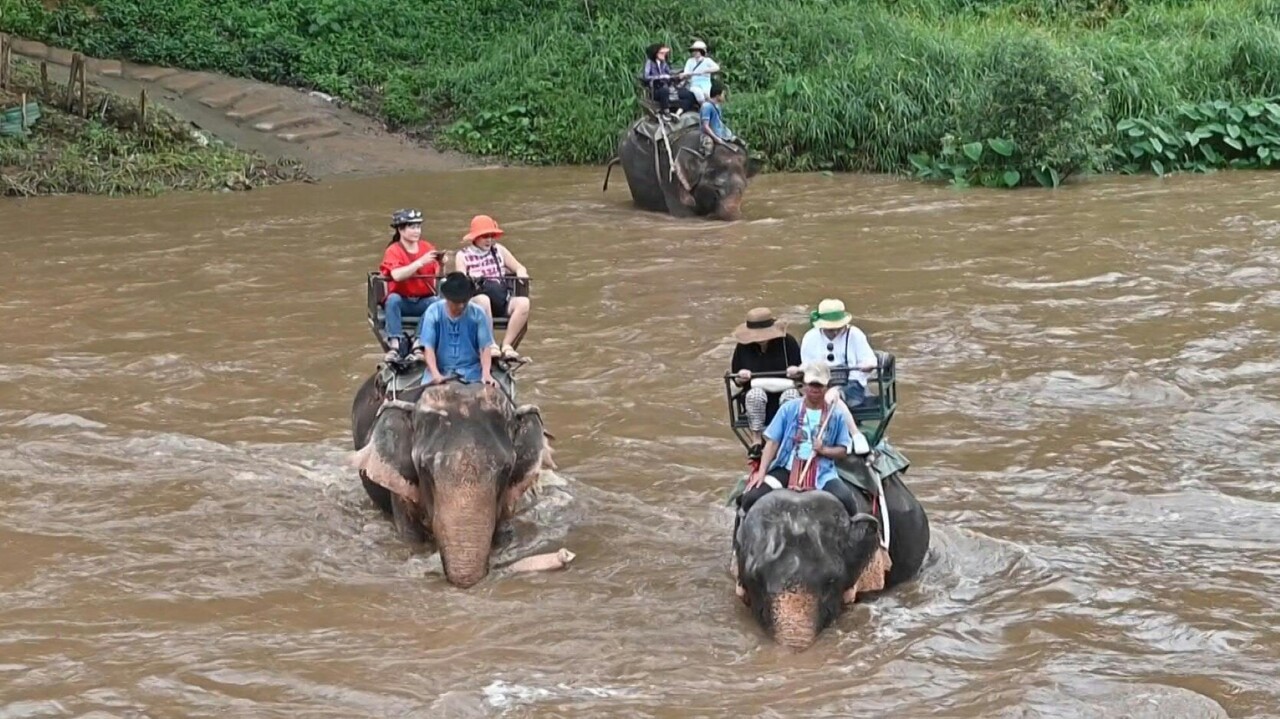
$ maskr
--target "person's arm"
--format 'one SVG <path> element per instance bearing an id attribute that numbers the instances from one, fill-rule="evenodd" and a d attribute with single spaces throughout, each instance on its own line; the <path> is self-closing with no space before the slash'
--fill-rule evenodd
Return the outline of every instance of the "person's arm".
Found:
<path id="1" fill-rule="evenodd" d="M 779 448 L 779 443 L 771 439 L 766 439 L 762 452 L 760 462 L 756 471 L 749 479 L 746 487 L 747 491 L 763 484 L 764 480 L 768 473 L 768 469 L 773 462 Z"/>
<path id="2" fill-rule="evenodd" d="M 825 445 L 826 436 L 818 437 L 820 444 L 815 445 L 814 450 L 817 455 L 836 461 L 847 457 L 852 447 L 852 437 L 842 414 L 838 414 L 830 419 L 833 425 L 830 429 L 834 430 L 834 445 Z"/>
<path id="3" fill-rule="evenodd" d="M 804 336 L 800 344 L 800 359 L 802 365 L 826 360 L 826 354 L 824 338 L 820 331 L 815 329 L 811 329 Z"/>
<path id="4" fill-rule="evenodd" d="M 851 338 L 853 340 L 854 356 L 856 364 L 856 368 L 862 371 L 870 371 L 875 370 L 878 366 L 878 360 L 870 345 L 865 333 L 859 329 Z"/>
<path id="5" fill-rule="evenodd" d="M 464 253 L 458 250 L 455 254 L 454 270 L 458 272 L 466 273 L 466 267 L 464 257 Z"/>
<path id="6" fill-rule="evenodd" d="M 737 344 L 734 349 L 731 359 L 731 365 L 730 372 L 739 375 L 734 378 L 735 384 L 742 387 L 749 387 L 750 383 L 750 372 L 745 369 L 743 355 L 746 345 L 741 344 Z M 745 380 L 743 376 L 744 371 L 746 373 Z"/>
<path id="7" fill-rule="evenodd" d="M 434 261 L 435 256 L 431 251 L 416 260 L 403 264 L 403 255 L 391 251 L 393 247 L 384 256 L 384 260 L 381 268 L 384 274 L 389 276 L 393 281 L 402 281 L 416 274 L 425 265 Z"/>
<path id="8" fill-rule="evenodd" d="M 528 279 L 528 271 L 526 267 L 518 261 L 510 251 L 503 245 L 499 245 L 500 252 L 504 264 L 514 270 L 517 278 Z"/>
<path id="9" fill-rule="evenodd" d="M 495 342 L 494 336 L 489 324 L 487 314 L 478 305 L 468 304 L 467 312 L 472 313 L 472 320 L 478 327 L 478 334 L 479 356 L 482 373 L 482 380 L 486 382 L 492 381 L 491 373 L 492 359 L 492 347 Z"/>
<path id="10" fill-rule="evenodd" d="M 435 350 L 437 335 L 439 314 L 437 310 L 439 303 L 427 308 L 420 321 L 418 337 L 415 345 L 422 350 L 423 358 L 433 383 L 442 379 L 438 366 Z"/>

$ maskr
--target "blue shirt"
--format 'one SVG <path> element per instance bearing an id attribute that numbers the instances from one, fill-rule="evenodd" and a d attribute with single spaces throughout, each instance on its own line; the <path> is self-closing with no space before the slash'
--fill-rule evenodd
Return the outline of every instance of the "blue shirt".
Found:
<path id="1" fill-rule="evenodd" d="M 480 349 L 492 345 L 494 340 L 485 311 L 477 305 L 469 303 L 461 316 L 455 319 L 448 315 L 447 302 L 441 301 L 433 304 L 426 310 L 420 323 L 419 344 L 433 349 L 436 355 L 437 368 L 444 377 L 456 373 L 469 382 L 481 381 Z"/>
<path id="2" fill-rule="evenodd" d="M 709 124 L 712 131 L 715 135 L 723 140 L 729 141 L 734 139 L 734 135 L 724 124 L 722 118 L 722 113 L 717 103 L 708 100 L 701 105 L 700 114 L 701 122 Z"/>
<path id="3" fill-rule="evenodd" d="M 804 399 L 793 399 L 782 404 L 764 433 L 765 438 L 779 444 L 779 449 L 769 471 L 780 467 L 790 471 L 793 457 L 798 456 L 802 463 L 812 455 L 812 439 L 820 423 L 821 410 L 808 410 L 803 412 L 806 417 L 801 443 L 797 446 L 794 438 L 801 419 Z M 841 446 L 852 452 L 852 435 L 842 412 L 831 410 L 823 438 L 825 447 Z M 815 484 L 820 490 L 827 482 L 839 479 L 834 460 L 826 457 L 818 457 Z"/>

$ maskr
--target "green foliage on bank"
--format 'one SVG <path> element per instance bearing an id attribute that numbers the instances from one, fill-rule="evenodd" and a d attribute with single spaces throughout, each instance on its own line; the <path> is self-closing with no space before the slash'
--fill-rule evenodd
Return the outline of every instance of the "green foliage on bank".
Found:
<path id="1" fill-rule="evenodd" d="M 10 88 L 0 90 L 0 111 L 20 107 L 23 99 L 39 105 L 39 116 L 23 134 L 0 136 L 0 197 L 68 194 L 153 195 L 172 190 L 240 190 L 309 178 L 297 162 L 271 161 L 193 134 L 190 125 L 153 105 L 142 118 L 136 101 L 95 89 L 87 92 L 88 117 L 82 117 L 78 106 L 67 111 L 65 86 L 43 88 L 34 66 L 20 61 L 14 64 Z"/>
<path id="2" fill-rule="evenodd" d="M 787 0 L 681 0 L 256 0 L 96 0 L 89 11 L 67 0 L 51 11 L 39 0 L 0 0 L 0 28 L 93 55 L 222 72 L 328 91 L 386 119 L 392 126 L 420 131 L 446 147 L 532 163 L 599 163 L 612 156 L 619 131 L 637 114 L 634 83 L 648 42 L 670 42 L 682 62 L 691 37 L 708 39 L 731 93 L 725 119 L 777 170 L 915 170 L 945 177 L 965 146 L 986 148 L 978 161 L 996 184 L 1052 184 L 1077 172 L 1157 168 L 1132 156 L 1132 128 L 1140 121 L 1170 132 L 1187 132 L 1179 118 L 1186 107 L 1216 102 L 1239 108 L 1280 94 L 1280 0 Z M 1196 162 L 1161 162 L 1164 168 L 1198 169 Z M 1204 168 L 1230 165 L 1201 157 Z"/>

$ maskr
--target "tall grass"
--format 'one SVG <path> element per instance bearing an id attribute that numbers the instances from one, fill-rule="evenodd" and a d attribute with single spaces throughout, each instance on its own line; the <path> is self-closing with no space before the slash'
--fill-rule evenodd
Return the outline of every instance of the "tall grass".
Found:
<path id="1" fill-rule="evenodd" d="M 0 27 L 100 56 L 218 71 L 322 90 L 349 99 L 395 126 L 429 133 L 444 146 L 535 163 L 596 163 L 611 156 L 619 132 L 636 115 L 634 78 L 648 42 L 669 41 L 682 61 L 686 42 L 696 35 L 710 42 L 730 93 L 725 119 L 776 169 L 902 170 L 912 153 L 935 152 L 949 135 L 964 141 L 1004 137 L 1016 142 L 1023 168 L 1108 169 L 1103 148 L 1114 139 L 1116 123 L 1128 117 L 1159 117 L 1182 103 L 1280 94 L 1280 0 L 788 0 L 683 0 L 521 0 L 96 0 L 91 13 L 68 1 L 49 11 L 39 0 L 0 0 Z"/>

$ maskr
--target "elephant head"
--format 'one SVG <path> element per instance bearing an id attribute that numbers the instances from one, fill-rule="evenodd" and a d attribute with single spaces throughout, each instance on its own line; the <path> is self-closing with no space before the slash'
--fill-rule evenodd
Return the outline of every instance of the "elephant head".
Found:
<path id="1" fill-rule="evenodd" d="M 749 179 L 757 173 L 759 164 L 747 156 L 746 149 L 738 145 L 714 145 L 710 152 L 703 152 L 697 142 L 681 141 L 676 160 L 679 203 L 694 214 L 729 221 L 741 218 L 741 204 Z M 696 139 L 696 133 L 689 133 Z"/>
<path id="2" fill-rule="evenodd" d="M 850 515 L 835 496 L 823 491 L 794 492 L 776 489 L 755 502 L 742 520 L 735 539 L 738 580 L 745 592 L 745 599 L 762 628 L 780 644 L 794 650 L 805 650 L 841 612 L 844 592 L 855 584 L 876 553 L 878 522 L 869 514 Z"/>
<path id="3" fill-rule="evenodd" d="M 511 515 L 519 498 L 533 486 L 543 468 L 554 466 L 539 410 L 531 405 L 516 408 L 499 389 L 482 385 L 452 382 L 426 387 L 415 404 L 386 403 L 373 423 L 367 444 L 355 454 L 354 463 L 369 480 L 390 490 L 395 511 L 436 539 L 447 581 L 459 587 L 471 587 L 486 576 L 496 527 Z"/>

